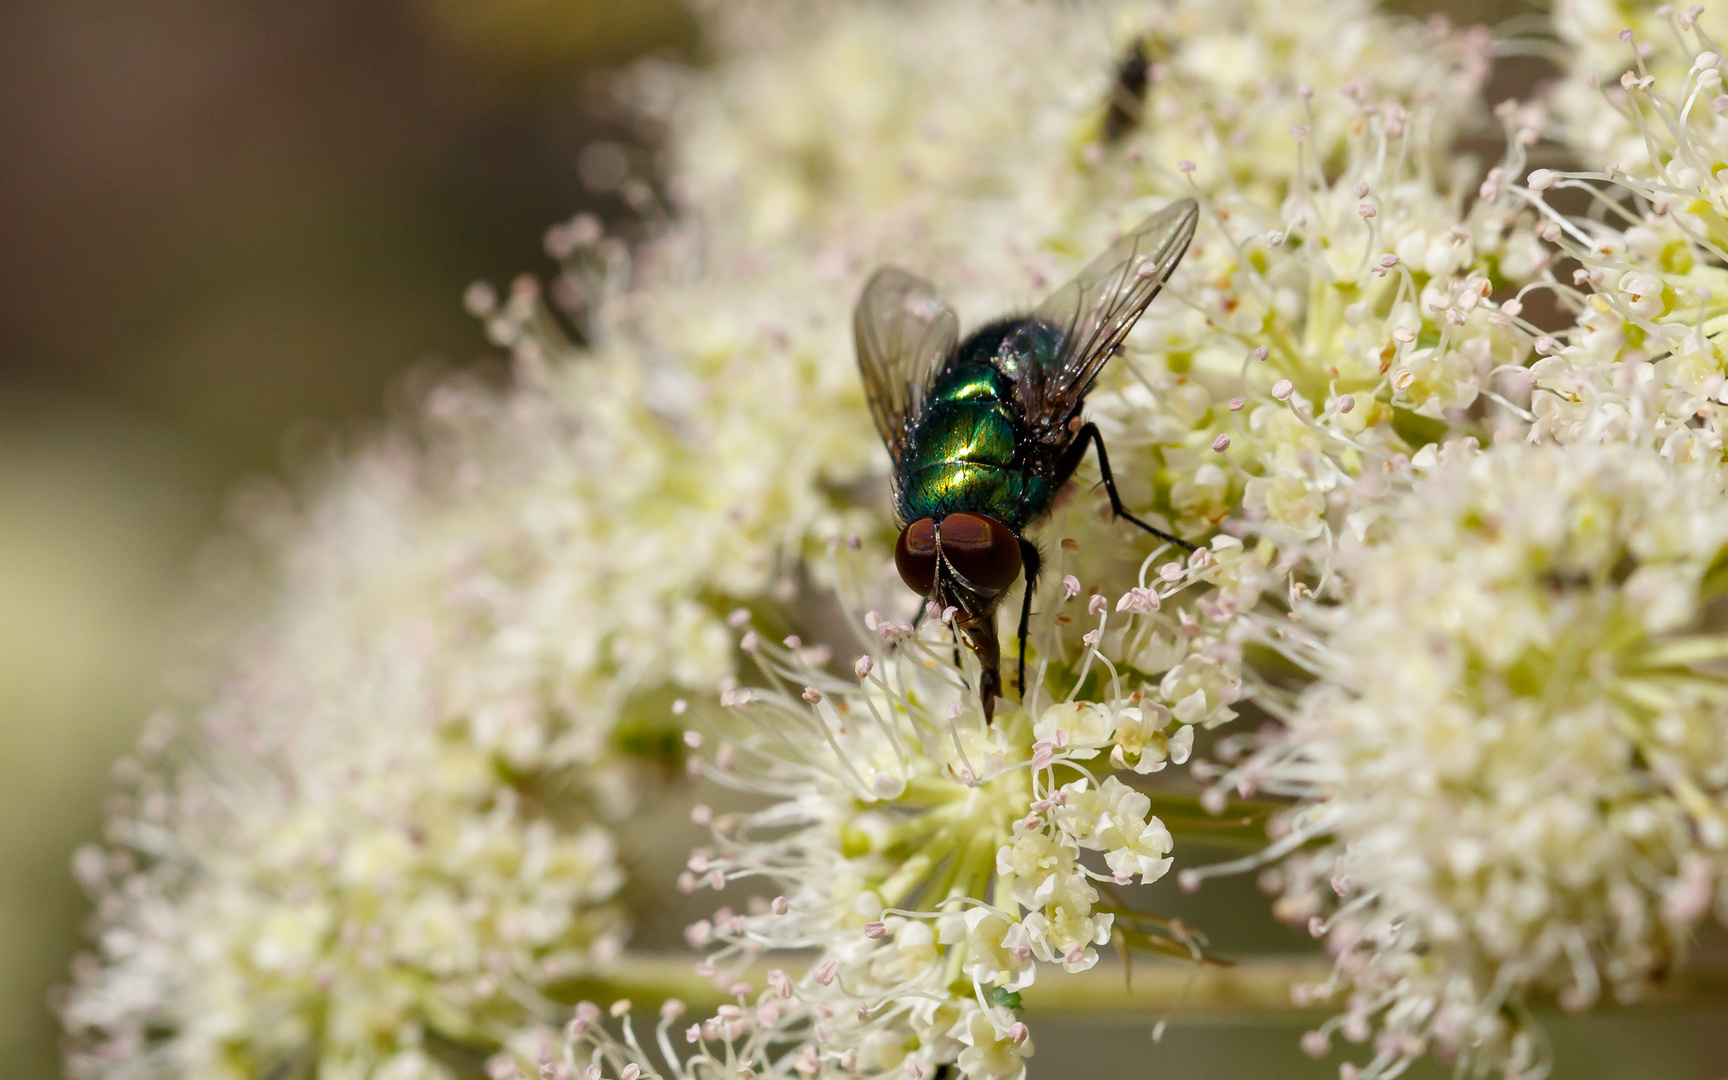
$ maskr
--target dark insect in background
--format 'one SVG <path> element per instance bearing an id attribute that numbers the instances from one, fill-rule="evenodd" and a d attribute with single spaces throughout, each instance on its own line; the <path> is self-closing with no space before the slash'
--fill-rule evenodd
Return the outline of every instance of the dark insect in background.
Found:
<path id="1" fill-rule="evenodd" d="M 1119 62 L 1101 126 L 1100 137 L 1105 144 L 1118 143 L 1140 124 L 1145 109 L 1150 69 L 1150 62 L 1145 43 L 1137 40 L 1132 44 Z"/>
<path id="2" fill-rule="evenodd" d="M 1027 632 L 1041 558 L 1023 531 L 1047 515 L 1057 493 L 1075 472 L 1089 445 L 1096 447 L 1102 478 L 1114 514 L 1189 551 L 1193 546 L 1127 513 L 1118 494 L 1100 431 L 1080 414 L 1088 390 L 1183 256 L 1196 230 L 1198 206 L 1186 198 L 1155 214 L 1122 238 L 1030 314 L 989 323 L 960 342 L 958 317 L 931 285 L 897 268 L 882 268 L 869 279 L 854 313 L 858 361 L 874 420 L 890 454 L 896 513 L 901 529 L 894 558 L 903 581 L 939 610 L 953 609 L 952 621 L 981 663 L 980 694 L 987 722 L 1001 691 L 1000 652 L 994 614 L 1008 590 L 1025 570 L 1026 583 L 1019 624 L 1018 687 L 1024 692 Z"/>

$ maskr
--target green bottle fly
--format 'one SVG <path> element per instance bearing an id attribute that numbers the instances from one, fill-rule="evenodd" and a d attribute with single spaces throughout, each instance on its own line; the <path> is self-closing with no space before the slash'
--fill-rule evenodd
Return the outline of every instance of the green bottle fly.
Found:
<path id="1" fill-rule="evenodd" d="M 957 316 L 931 286 L 898 269 L 880 269 L 867 284 L 854 317 L 860 367 L 873 416 L 891 456 L 897 516 L 902 524 L 895 560 L 904 581 L 954 624 L 981 663 L 980 696 L 987 720 L 1000 690 L 1000 650 L 993 616 L 1007 591 L 1024 571 L 1026 582 L 1019 627 L 1019 681 L 1023 690 L 1029 606 L 1042 559 L 1023 531 L 1048 513 L 1055 495 L 1073 475 L 1089 445 L 1097 450 L 1104 485 L 1115 514 L 1174 544 L 1192 546 L 1128 513 L 1120 502 L 1099 430 L 1081 416 L 1085 394 L 1186 251 L 1198 221 L 1198 206 L 1183 199 L 1143 222 L 1029 315 L 996 321 L 959 340 Z"/>

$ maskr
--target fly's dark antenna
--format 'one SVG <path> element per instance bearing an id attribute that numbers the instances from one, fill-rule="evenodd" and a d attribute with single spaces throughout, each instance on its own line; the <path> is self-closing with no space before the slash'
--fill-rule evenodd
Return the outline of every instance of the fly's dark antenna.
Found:
<path id="1" fill-rule="evenodd" d="M 1147 93 L 1150 62 L 1144 40 L 1136 39 L 1117 65 L 1116 75 L 1111 87 L 1101 131 L 1102 140 L 1107 144 L 1116 143 L 1139 126 L 1143 116 Z"/>

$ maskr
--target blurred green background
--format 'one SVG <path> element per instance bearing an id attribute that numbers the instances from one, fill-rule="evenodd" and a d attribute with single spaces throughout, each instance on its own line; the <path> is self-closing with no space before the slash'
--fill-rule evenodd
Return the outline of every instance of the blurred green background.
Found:
<path id="1" fill-rule="evenodd" d="M 391 384 L 411 368 L 497 366 L 459 300 L 467 283 L 547 268 L 540 246 L 545 227 L 582 209 L 615 216 L 610 194 L 583 186 L 579 153 L 595 141 L 636 137 L 596 100 L 603 72 L 652 50 L 694 54 L 695 24 L 672 0 L 11 0 L 0 16 L 0 468 L 0 1076 L 29 1080 L 58 1077 L 55 1025 L 45 1003 L 77 944 L 84 903 L 67 870 L 71 850 L 97 835 L 108 770 L 163 693 L 161 671 L 175 649 L 174 617 L 200 542 L 220 525 L 224 494 L 245 475 L 279 470 L 284 448 L 361 430 L 384 417 Z M 1336 1062 L 1312 1063 L 1295 1051 L 1296 1027 L 1174 1026 L 1149 1057 L 1146 1025 L 1040 1027 L 1036 1074 L 1046 1080 L 1111 1073 L 1193 1076 L 1336 1076 Z M 1558 1076 L 1720 1077 L 1728 1017 L 1705 1013 L 1560 1025 Z M 1155 906 L 1209 927 L 1222 950 L 1291 949 L 1302 943 L 1266 919 L 1243 880 L 1191 897 L 1161 893 Z M 1498 78 L 1495 100 L 1530 83 L 1528 70 Z M 1448 5 L 1464 18 L 1511 13 Z"/>

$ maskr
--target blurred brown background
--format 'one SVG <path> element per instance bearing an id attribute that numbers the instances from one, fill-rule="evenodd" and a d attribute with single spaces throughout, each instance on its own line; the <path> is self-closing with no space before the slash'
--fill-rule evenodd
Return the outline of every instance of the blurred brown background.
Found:
<path id="1" fill-rule="evenodd" d="M 577 161 L 584 145 L 632 135 L 592 100 L 598 75 L 651 49 L 692 54 L 696 27 L 673 0 L 15 0 L 0 8 L 0 640 L 0 1076 L 45 1080 L 59 1075 L 53 1022 L 43 1002 L 75 946 L 84 904 L 66 869 L 72 848 L 96 835 L 108 764 L 127 747 L 159 693 L 175 607 L 199 541 L 219 525 L 223 494 L 244 475 L 278 469 L 284 445 L 363 428 L 384 415 L 389 385 L 410 367 L 495 364 L 459 299 L 468 282 L 546 268 L 540 244 L 545 227 L 582 209 L 614 214 L 609 194 L 585 188 Z M 1336 1076 L 1336 1065 L 1301 1058 L 1292 1028 L 1174 1027 L 1150 1056 L 1145 1025 L 1041 1027 L 1035 1075 Z M 1718 1015 L 1562 1025 L 1559 1075 L 1714 1077 Z M 1212 929 L 1221 950 L 1290 949 L 1302 944 L 1267 919 L 1242 880 L 1192 897 L 1161 893 L 1154 905 Z"/>

